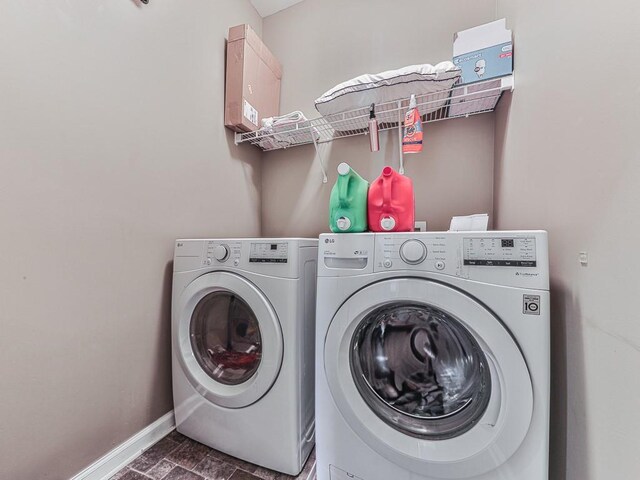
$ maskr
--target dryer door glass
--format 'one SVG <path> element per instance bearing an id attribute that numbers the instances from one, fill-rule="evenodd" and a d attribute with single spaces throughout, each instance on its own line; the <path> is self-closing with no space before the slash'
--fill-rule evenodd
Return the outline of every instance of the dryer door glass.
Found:
<path id="1" fill-rule="evenodd" d="M 491 376 L 486 357 L 472 334 L 450 314 L 432 306 L 421 304 L 394 303 L 379 307 L 363 318 L 352 337 L 350 362 L 353 377 L 360 394 L 370 407 L 383 421 L 402 432 L 416 437 L 437 440 L 459 436 L 473 427 L 486 410 L 491 392 Z"/>
<path id="2" fill-rule="evenodd" d="M 228 291 L 216 291 L 203 297 L 195 308 L 190 322 L 190 339 L 193 352 L 199 365 L 211 378 L 225 385 L 237 385 L 243 383 L 252 377 L 260 364 L 262 352 L 262 342 L 259 324 L 252 310 L 243 299 Z"/>

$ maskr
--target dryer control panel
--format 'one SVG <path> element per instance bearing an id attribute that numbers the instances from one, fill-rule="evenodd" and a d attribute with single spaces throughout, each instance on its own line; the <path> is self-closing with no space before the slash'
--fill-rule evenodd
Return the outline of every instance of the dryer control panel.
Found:
<path id="1" fill-rule="evenodd" d="M 232 264 L 236 266 L 239 265 L 241 253 L 241 244 L 237 242 L 206 241 L 205 246 L 205 250 L 202 263 L 203 266 L 208 266 L 214 264 Z"/>
<path id="2" fill-rule="evenodd" d="M 260 242 L 255 242 L 250 244 L 249 261 L 251 263 L 288 263 L 288 242 L 276 242 L 272 243 Z"/>
<path id="3" fill-rule="evenodd" d="M 313 265 L 314 269 L 317 259 L 318 241 L 314 239 L 296 238 L 246 238 L 238 239 L 229 238 L 225 239 L 176 239 L 174 255 L 174 273 L 202 269 L 208 271 L 228 271 L 256 273 L 277 278 L 299 278 L 307 273 L 305 269 L 310 268 L 308 258 L 313 258 Z"/>

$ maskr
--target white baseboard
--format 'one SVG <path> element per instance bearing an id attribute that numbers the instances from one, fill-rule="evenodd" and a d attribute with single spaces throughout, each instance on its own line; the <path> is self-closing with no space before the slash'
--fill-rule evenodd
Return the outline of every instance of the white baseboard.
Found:
<path id="1" fill-rule="evenodd" d="M 73 480 L 105 480 L 109 478 L 125 466 L 138 455 L 172 431 L 175 427 L 175 421 L 174 412 L 172 410 L 131 437 L 70 479 Z"/>

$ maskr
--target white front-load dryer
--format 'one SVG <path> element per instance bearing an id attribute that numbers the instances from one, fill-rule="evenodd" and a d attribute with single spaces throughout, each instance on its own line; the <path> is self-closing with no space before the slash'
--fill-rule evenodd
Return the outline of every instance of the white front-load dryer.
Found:
<path id="1" fill-rule="evenodd" d="M 224 453 L 267 468 L 293 475 L 300 472 L 314 445 L 314 381 L 315 287 L 317 260 L 317 240 L 286 239 L 232 239 L 178 240 L 175 246 L 172 305 L 172 358 L 173 392 L 177 430 L 185 435 Z"/>
<path id="2" fill-rule="evenodd" d="M 317 309 L 316 432 L 318 480 L 429 480 L 452 479 L 497 480 L 548 480 L 549 382 L 549 310 L 547 234 L 540 231 L 472 232 L 324 235 L 320 236 Z"/>

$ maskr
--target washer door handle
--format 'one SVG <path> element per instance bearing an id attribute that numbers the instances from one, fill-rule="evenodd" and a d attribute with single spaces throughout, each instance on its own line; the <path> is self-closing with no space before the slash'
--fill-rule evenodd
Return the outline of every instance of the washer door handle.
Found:
<path id="1" fill-rule="evenodd" d="M 488 407 L 480 421 L 480 424 L 491 427 L 495 427 L 498 422 L 502 406 L 502 390 L 501 385 L 502 379 L 497 368 L 496 367 L 497 363 L 491 352 L 485 350 L 484 354 L 490 367 L 491 378 L 493 379 L 491 397 L 495 400 L 489 403 Z"/>

